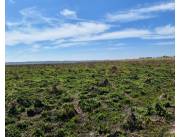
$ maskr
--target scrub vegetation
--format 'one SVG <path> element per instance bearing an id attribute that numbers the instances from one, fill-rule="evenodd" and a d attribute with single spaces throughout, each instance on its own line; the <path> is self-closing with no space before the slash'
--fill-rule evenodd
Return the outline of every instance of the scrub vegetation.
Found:
<path id="1" fill-rule="evenodd" d="M 133 60 L 95 62 L 63 64 L 39 65 L 6 65 L 6 137 L 174 137 L 175 105 L 175 65 L 174 58 L 168 58 L 149 58 Z"/>

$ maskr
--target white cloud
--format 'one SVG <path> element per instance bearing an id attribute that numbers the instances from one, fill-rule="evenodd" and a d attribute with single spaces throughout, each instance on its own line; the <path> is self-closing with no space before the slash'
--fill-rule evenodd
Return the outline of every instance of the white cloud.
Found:
<path id="1" fill-rule="evenodd" d="M 110 28 L 109 27 L 108 25 L 103 23 L 87 22 L 80 22 L 82 23 L 72 24 L 64 24 L 58 27 L 53 27 L 42 29 L 36 29 L 34 28 L 26 29 L 26 32 L 19 30 L 15 30 L 7 31 L 6 34 L 6 43 L 7 45 L 26 44 L 31 44 L 36 42 L 47 41 L 54 41 L 58 39 L 65 39 L 69 38 L 80 37 L 86 35 L 86 36 L 100 33 L 105 31 Z"/>
<path id="2" fill-rule="evenodd" d="M 157 27 L 153 29 L 139 29 L 133 28 L 125 29 L 117 31 L 110 32 L 106 32 L 99 35 L 90 36 L 78 37 L 72 40 L 75 41 L 87 41 L 104 40 L 111 40 L 122 39 L 131 38 L 148 39 L 174 39 L 174 30 L 175 32 L 174 26 L 168 25 L 165 26 Z"/>
<path id="3" fill-rule="evenodd" d="M 37 29 L 31 28 L 28 32 L 24 32 L 16 30 L 12 31 L 6 32 L 6 45 L 27 44 L 35 44 L 39 42 L 49 41 L 51 46 L 62 47 L 69 47 L 75 45 L 77 45 L 77 42 L 87 42 L 96 41 L 109 40 L 124 39 L 129 38 L 150 39 L 174 39 L 174 26 L 169 25 L 153 28 L 155 29 L 143 29 L 131 28 L 115 31 L 109 32 L 107 31 L 111 28 L 106 24 L 101 23 L 85 22 L 80 22 L 82 23 L 72 24 L 64 24 L 59 27 L 55 28 L 47 28 L 43 30 L 41 29 Z"/>
<path id="4" fill-rule="evenodd" d="M 90 41 L 105 40 L 113 40 L 118 39 L 133 38 L 138 38 L 145 37 L 145 36 L 150 34 L 149 30 L 142 29 L 128 28 L 130 29 L 125 29 L 117 31 L 110 32 L 106 32 L 99 35 L 98 33 L 98 35 L 88 36 L 78 37 L 72 40 L 75 41 Z"/>
<path id="5" fill-rule="evenodd" d="M 133 9 L 125 11 L 121 11 L 117 13 L 111 14 L 113 13 L 108 13 L 106 16 L 106 20 L 110 22 L 114 22 L 117 21 L 122 22 L 126 22 L 140 20 L 151 18 L 155 17 L 156 16 L 155 12 L 172 11 L 174 10 L 175 6 L 174 2 L 170 2 L 168 3 L 162 3 L 157 5 L 153 5 L 148 7 L 142 8 Z"/>
<path id="6" fill-rule="evenodd" d="M 171 45 L 175 45 L 175 42 L 173 41 L 160 41 L 162 42 L 157 42 L 152 45 L 156 45 L 161 46 Z"/>
<path id="7" fill-rule="evenodd" d="M 51 49 L 64 48 L 72 47 L 73 45 L 73 47 L 76 46 L 82 46 L 87 44 L 87 42 L 67 42 L 67 41 L 63 43 L 55 43 L 57 44 L 54 43 L 50 46 L 46 46 L 43 48 L 47 49 Z M 52 45 L 53 45 L 53 46 L 52 47 Z"/>
<path id="8" fill-rule="evenodd" d="M 113 22 L 117 21 L 122 22 L 128 22 L 133 21 L 146 19 L 154 17 L 155 16 L 150 15 L 146 15 L 134 12 L 128 11 L 130 12 L 125 13 L 111 14 L 107 14 L 106 19 L 107 17 L 107 21 Z"/>
<path id="9" fill-rule="evenodd" d="M 42 47 L 36 46 L 37 45 L 42 42 L 45 43 L 45 42 L 49 44 L 49 46 L 45 46 L 49 48 L 69 47 L 74 46 L 80 45 L 84 45 L 89 42 L 96 41 L 103 41 L 132 38 L 147 39 L 174 39 L 174 26 L 170 25 L 167 25 L 149 29 L 144 28 L 138 29 L 140 28 L 131 28 L 131 27 L 119 30 L 113 31 L 112 26 L 107 23 L 88 21 L 83 21 L 83 22 L 79 20 L 74 23 L 67 23 L 63 22 L 57 18 L 52 18 L 45 16 L 35 7 L 30 7 L 32 8 L 27 8 L 20 11 L 23 19 L 18 22 L 11 22 L 7 21 L 6 24 L 7 27 L 6 32 L 6 46 L 12 46 L 20 44 L 28 45 L 32 45 L 32 47 L 35 51 Z M 160 5 L 162 6 L 156 7 L 157 6 L 146 8 L 150 11 L 154 11 L 165 10 L 170 9 L 171 6 L 164 6 Z M 135 16 L 138 18 L 146 18 L 142 16 L 138 16 L 141 14 L 136 15 L 136 12 L 129 12 L 128 15 L 130 18 L 129 20 L 132 20 L 134 15 Z M 69 12 L 71 10 L 64 12 L 64 15 L 70 16 L 73 15 L 73 11 Z M 128 20 L 127 16 L 122 14 L 121 15 L 121 19 Z M 140 8 L 138 12 L 146 12 L 144 8 Z M 74 12 L 75 16 L 77 14 Z"/>
<path id="10" fill-rule="evenodd" d="M 164 26 L 158 27 L 154 29 L 154 31 L 148 36 L 144 38 L 146 39 L 174 39 L 175 35 L 175 27 L 171 25 L 166 25 Z"/>
<path id="11" fill-rule="evenodd" d="M 163 3 L 156 5 L 151 6 L 149 7 L 137 9 L 138 12 L 145 13 L 153 12 L 166 11 L 171 11 L 175 9 L 175 3 L 173 2 L 169 2 L 167 3 Z"/>
<path id="12" fill-rule="evenodd" d="M 26 8 L 19 11 L 20 14 L 22 18 L 20 18 L 22 19 L 16 22 L 14 21 L 15 22 L 10 21 L 6 21 L 6 29 L 11 30 L 20 30 L 25 31 L 32 28 L 32 26 L 40 25 L 41 26 L 45 25 L 46 27 L 49 26 L 57 26 L 61 23 L 60 19 L 57 18 L 44 16 L 40 11 L 40 10 L 35 7 L 28 7 L 30 8 Z"/>
<path id="13" fill-rule="evenodd" d="M 174 35 L 175 30 L 174 26 L 170 25 L 168 25 L 161 27 L 157 27 L 155 30 L 156 33 L 162 35 L 171 35 L 169 34 Z"/>
<path id="14" fill-rule="evenodd" d="M 63 16 L 70 18 L 77 18 L 77 16 L 76 12 L 68 9 L 62 9 L 64 10 L 60 11 L 60 14 Z"/>

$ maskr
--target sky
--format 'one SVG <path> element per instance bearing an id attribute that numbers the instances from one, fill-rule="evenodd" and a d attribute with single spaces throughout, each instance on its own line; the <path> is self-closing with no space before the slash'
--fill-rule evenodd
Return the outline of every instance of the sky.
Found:
<path id="1" fill-rule="evenodd" d="M 144 57 L 175 56 L 175 4 L 173 0 L 93 0 L 89 1 L 81 0 L 6 0 L 6 62 L 38 61 L 70 61 L 77 60 L 103 60 L 124 59 Z"/>

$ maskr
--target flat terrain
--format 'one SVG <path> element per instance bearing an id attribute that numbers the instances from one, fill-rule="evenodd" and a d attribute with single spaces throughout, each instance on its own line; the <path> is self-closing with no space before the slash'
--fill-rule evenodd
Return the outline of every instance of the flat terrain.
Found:
<path id="1" fill-rule="evenodd" d="M 123 61 L 91 62 L 85 63 L 50 65 L 20 65 L 6 66 L 6 137 L 91 137 L 170 137 L 174 137 L 175 105 L 175 65 L 174 58 L 159 58 L 157 59 L 147 59 Z"/>

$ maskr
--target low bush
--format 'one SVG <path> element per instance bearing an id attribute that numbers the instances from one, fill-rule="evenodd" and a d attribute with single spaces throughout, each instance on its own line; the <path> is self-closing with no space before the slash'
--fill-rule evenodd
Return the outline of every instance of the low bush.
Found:
<path id="1" fill-rule="evenodd" d="M 21 134 L 17 127 L 16 127 L 12 125 L 8 126 L 6 126 L 5 132 L 5 136 L 8 137 L 21 137 Z"/>
<path id="2" fill-rule="evenodd" d="M 131 111 L 131 113 L 130 111 L 124 122 L 123 127 L 125 130 L 128 130 L 132 132 L 133 131 L 137 130 L 141 130 L 143 128 L 142 123 L 136 116 L 134 113 L 134 112 Z"/>
<path id="3" fill-rule="evenodd" d="M 32 109 L 28 109 L 27 112 L 28 117 L 32 117 L 41 113 L 42 112 L 42 108 L 30 108 Z"/>
<path id="4" fill-rule="evenodd" d="M 45 136 L 43 131 L 40 129 L 35 129 L 35 131 L 33 133 L 33 137 L 44 137 Z"/>
<path id="5" fill-rule="evenodd" d="M 98 100 L 92 99 L 82 99 L 84 100 L 80 100 L 80 106 L 84 112 L 90 112 L 97 108 L 101 105 L 100 102 L 96 101 Z"/>

